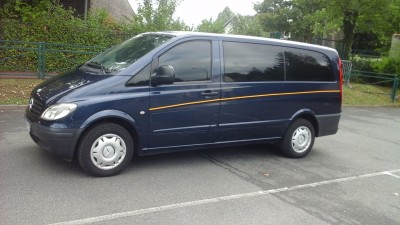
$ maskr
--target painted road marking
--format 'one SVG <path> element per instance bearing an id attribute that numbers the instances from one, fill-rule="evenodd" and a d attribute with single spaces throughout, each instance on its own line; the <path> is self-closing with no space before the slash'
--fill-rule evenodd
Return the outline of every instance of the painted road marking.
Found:
<path id="1" fill-rule="evenodd" d="M 385 173 L 384 174 L 397 178 L 400 178 L 400 176 L 393 174 L 393 172 L 387 172 Z"/>
<path id="2" fill-rule="evenodd" d="M 136 210 L 93 217 L 50 224 L 53 225 L 70 225 L 87 224 L 128 217 L 139 215 L 165 211 L 173 209 L 181 208 L 212 203 L 232 200 L 252 197 L 266 195 L 276 193 L 285 192 L 289 191 L 314 187 L 331 184 L 335 184 L 344 182 L 385 175 L 400 178 L 400 176 L 393 174 L 400 172 L 400 169 L 393 170 L 373 173 L 348 177 L 305 184 L 275 189 L 232 195 L 193 201 L 160 206 Z"/>

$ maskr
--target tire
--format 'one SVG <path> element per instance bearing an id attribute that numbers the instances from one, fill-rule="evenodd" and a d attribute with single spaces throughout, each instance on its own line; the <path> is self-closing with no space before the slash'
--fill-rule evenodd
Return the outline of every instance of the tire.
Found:
<path id="1" fill-rule="evenodd" d="M 86 132 L 82 138 L 78 147 L 78 161 L 84 171 L 94 176 L 103 177 L 116 175 L 130 163 L 132 159 L 134 151 L 134 144 L 131 135 L 126 129 L 119 125 L 114 123 L 103 123 L 96 125 Z"/>
<path id="2" fill-rule="evenodd" d="M 308 120 L 302 119 L 296 119 L 289 127 L 285 134 L 285 135 L 280 145 L 281 152 L 288 157 L 293 158 L 301 158 L 306 156 L 311 150 L 313 146 L 315 138 L 315 131 L 313 126 Z"/>

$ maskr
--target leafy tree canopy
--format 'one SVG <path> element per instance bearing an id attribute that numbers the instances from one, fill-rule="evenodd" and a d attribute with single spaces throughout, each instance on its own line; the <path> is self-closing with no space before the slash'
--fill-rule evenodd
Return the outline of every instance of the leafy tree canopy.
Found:
<path id="1" fill-rule="evenodd" d="M 156 31 L 169 30 L 190 30 L 190 27 L 185 24 L 180 18 L 174 19 L 173 16 L 175 12 L 176 8 L 180 2 L 179 0 L 143 0 L 139 5 L 135 19 L 131 26 L 136 30 L 140 32 Z"/>
<path id="2" fill-rule="evenodd" d="M 225 7 L 224 10 L 219 13 L 217 19 L 214 21 L 212 18 L 203 20 L 200 25 L 195 29 L 198 31 L 204 32 L 219 33 L 223 33 L 227 31 L 226 28 L 228 21 L 230 24 L 230 28 L 229 33 L 233 34 L 237 34 L 257 36 L 266 36 L 266 34 L 263 30 L 262 26 L 259 22 L 258 18 L 251 16 L 242 16 L 233 12 L 229 7 Z"/>
<path id="3" fill-rule="evenodd" d="M 315 35 L 322 36 L 331 33 L 342 33 L 344 46 L 344 53 L 345 59 L 349 57 L 354 38 L 354 33 L 359 32 L 371 32 L 379 36 L 380 40 L 387 43 L 394 32 L 400 30 L 400 0 L 382 0 L 378 1 L 370 0 L 349 0 L 345 1 L 341 0 L 265 0 L 257 4 L 254 7 L 265 31 L 279 31 L 283 33 L 292 35 L 293 39 L 310 42 Z"/>
<path id="4" fill-rule="evenodd" d="M 202 20 L 201 24 L 196 28 L 196 30 L 201 32 L 220 33 L 224 33 L 224 26 L 228 21 L 237 16 L 229 7 L 225 7 L 224 10 L 219 13 L 215 21 L 211 18 Z"/>

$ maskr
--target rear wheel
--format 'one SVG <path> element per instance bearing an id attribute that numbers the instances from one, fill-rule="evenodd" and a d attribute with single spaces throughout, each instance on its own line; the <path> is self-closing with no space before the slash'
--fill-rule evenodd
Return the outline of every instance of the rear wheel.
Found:
<path id="1" fill-rule="evenodd" d="M 300 158 L 306 156 L 311 150 L 313 146 L 315 138 L 315 133 L 313 125 L 307 120 L 303 119 L 296 119 L 290 126 L 287 131 L 280 145 L 281 150 L 283 154 L 289 157 L 294 158 Z"/>
<path id="2" fill-rule="evenodd" d="M 134 143 L 130 134 L 126 129 L 119 125 L 114 123 L 101 123 L 93 127 L 87 132 L 83 136 L 78 148 L 78 160 L 82 168 L 88 173 L 95 176 L 111 176 L 117 174 L 129 164 L 133 156 Z"/>

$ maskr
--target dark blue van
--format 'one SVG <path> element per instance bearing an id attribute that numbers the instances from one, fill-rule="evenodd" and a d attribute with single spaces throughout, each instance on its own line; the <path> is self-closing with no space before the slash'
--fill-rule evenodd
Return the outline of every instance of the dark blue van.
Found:
<path id="1" fill-rule="evenodd" d="M 54 153 L 67 160 L 77 158 L 84 171 L 96 176 L 114 176 L 130 163 L 134 153 L 144 155 L 196 149 L 254 143 L 276 142 L 280 144 L 282 152 L 289 157 L 297 158 L 306 156 L 312 148 L 315 137 L 337 133 L 341 112 L 342 90 L 342 77 L 341 62 L 337 52 L 333 49 L 309 44 L 253 37 L 189 32 L 156 32 L 141 34 L 107 50 L 79 67 L 45 81 L 33 90 L 25 115 L 30 136 L 44 150 Z"/>

